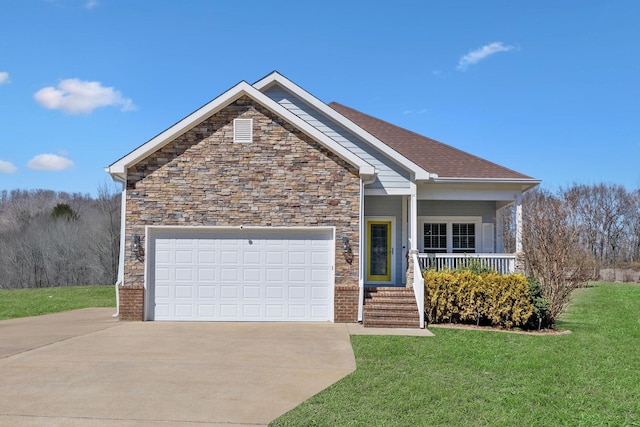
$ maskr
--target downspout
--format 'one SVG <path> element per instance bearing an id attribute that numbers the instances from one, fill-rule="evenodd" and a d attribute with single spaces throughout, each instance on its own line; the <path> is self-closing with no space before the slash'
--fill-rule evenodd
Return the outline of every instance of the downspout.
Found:
<path id="1" fill-rule="evenodd" d="M 358 313 L 357 322 L 363 322 L 364 287 L 364 250 L 364 235 L 365 231 L 364 216 L 364 180 L 360 179 L 360 201 L 359 208 L 360 206 L 359 219 L 359 246 L 358 250 L 359 254 L 359 277 L 358 284 L 359 282 Z"/>
<path id="2" fill-rule="evenodd" d="M 112 315 L 113 319 L 119 317 L 119 310 L 120 306 L 119 295 L 119 286 L 124 284 L 124 268 L 125 246 L 125 225 L 126 203 L 126 180 L 115 175 L 113 179 L 122 184 L 121 203 L 120 240 L 119 260 L 118 267 L 118 273 L 117 280 L 115 284 L 116 306 L 116 313 Z"/>

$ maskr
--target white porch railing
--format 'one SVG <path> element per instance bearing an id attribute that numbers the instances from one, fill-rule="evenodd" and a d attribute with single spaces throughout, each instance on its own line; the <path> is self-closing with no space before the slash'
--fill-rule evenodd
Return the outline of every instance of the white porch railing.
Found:
<path id="1" fill-rule="evenodd" d="M 510 274 L 515 272 L 515 268 L 516 254 L 475 253 L 463 254 L 439 253 L 433 254 L 421 253 L 418 254 L 419 264 L 421 269 L 450 270 L 468 267 L 475 264 L 495 271 L 501 274 Z"/>
<path id="2" fill-rule="evenodd" d="M 424 293 L 425 289 L 424 280 L 422 274 L 422 269 L 418 258 L 418 254 L 414 253 L 412 254 L 413 262 L 413 285 L 414 293 L 416 300 L 417 306 L 419 313 L 419 326 L 421 329 L 425 328 L 424 303 Z"/>

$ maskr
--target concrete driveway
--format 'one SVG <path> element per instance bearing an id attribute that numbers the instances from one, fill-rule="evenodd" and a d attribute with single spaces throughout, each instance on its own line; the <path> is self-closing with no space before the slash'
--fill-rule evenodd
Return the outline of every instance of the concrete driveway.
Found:
<path id="1" fill-rule="evenodd" d="M 229 323 L 119 322 L 111 318 L 112 309 L 86 309 L 76 311 L 29 318 L 0 321 L 0 426 L 173 426 L 222 425 L 227 426 L 264 425 L 353 371 L 356 367 L 347 326 L 343 324 L 297 323 Z"/>

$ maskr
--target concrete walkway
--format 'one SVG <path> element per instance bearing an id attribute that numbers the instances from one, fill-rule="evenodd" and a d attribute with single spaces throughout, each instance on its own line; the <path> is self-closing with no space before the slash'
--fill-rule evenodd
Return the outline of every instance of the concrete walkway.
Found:
<path id="1" fill-rule="evenodd" d="M 297 323 L 229 323 L 119 322 L 111 318 L 112 309 L 86 309 L 70 312 L 0 322 L 0 426 L 227 426 L 257 426 L 264 425 L 355 370 L 356 364 L 345 324 Z"/>

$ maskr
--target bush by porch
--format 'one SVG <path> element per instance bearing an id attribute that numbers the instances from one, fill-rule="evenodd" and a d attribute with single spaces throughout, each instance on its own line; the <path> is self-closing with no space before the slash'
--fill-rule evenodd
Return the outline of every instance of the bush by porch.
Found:
<path id="1" fill-rule="evenodd" d="M 430 323 L 467 323 L 506 327 L 537 327 L 539 323 L 531 320 L 533 316 L 543 318 L 544 301 L 539 301 L 539 295 L 534 295 L 535 289 L 523 275 L 517 274 L 505 275 L 487 271 L 475 272 L 471 270 L 447 271 L 425 270 L 423 274 L 425 286 L 425 309 Z"/>

